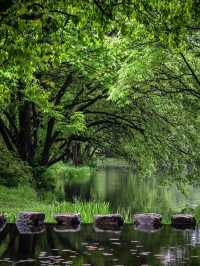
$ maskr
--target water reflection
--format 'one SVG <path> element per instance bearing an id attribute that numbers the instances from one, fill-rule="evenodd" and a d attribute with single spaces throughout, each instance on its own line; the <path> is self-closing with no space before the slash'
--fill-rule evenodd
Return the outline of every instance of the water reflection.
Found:
<path id="1" fill-rule="evenodd" d="M 184 195 L 172 184 L 170 187 L 162 186 L 159 181 L 165 177 L 161 176 L 162 177 L 155 176 L 138 176 L 127 166 L 120 166 L 108 165 L 103 167 L 99 167 L 95 173 L 88 179 L 83 182 L 82 180 L 78 181 L 76 178 L 76 181 L 71 180 L 65 183 L 65 199 L 71 201 L 78 199 L 87 201 L 91 200 L 98 201 L 105 201 L 110 202 L 113 210 L 120 208 L 128 208 L 134 212 L 155 212 L 169 214 L 176 212 L 179 212 L 184 209 L 189 207 L 193 208 L 200 204 L 199 194 L 200 190 L 199 188 L 194 188 L 188 185 L 185 189 L 188 194 Z"/>
<path id="2" fill-rule="evenodd" d="M 133 225 L 124 225 L 122 231 L 117 234 L 114 232 L 95 232 L 93 225 L 81 225 L 81 230 L 76 232 L 56 232 L 54 229 L 55 225 L 46 225 L 46 231 L 38 235 L 20 235 L 15 225 L 8 225 L 5 230 L 0 236 L 0 265 L 69 265 L 80 266 L 93 265 L 98 266 L 111 265 L 138 266 L 145 265 L 154 266 L 163 265 L 167 266 L 188 265 L 200 266 L 200 228 L 196 227 L 196 230 L 183 230 L 177 231 L 169 226 L 165 226 L 155 233 L 143 232 L 135 230 Z"/>

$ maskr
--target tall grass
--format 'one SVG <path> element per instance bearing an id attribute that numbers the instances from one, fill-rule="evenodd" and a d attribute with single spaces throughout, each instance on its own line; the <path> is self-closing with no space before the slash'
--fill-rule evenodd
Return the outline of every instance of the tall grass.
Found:
<path id="1" fill-rule="evenodd" d="M 23 211 L 40 211 L 45 213 L 45 222 L 50 222 L 48 223 L 54 222 L 54 214 L 59 213 L 77 213 L 77 212 L 81 214 L 81 218 L 83 223 L 89 223 L 93 222 L 94 215 L 101 214 L 111 213 L 110 208 L 108 203 L 102 202 L 101 203 L 97 202 L 80 202 L 78 201 L 74 203 L 68 202 L 64 202 L 60 203 L 55 201 L 51 203 L 45 200 L 40 200 L 36 192 L 32 188 L 28 187 L 13 188 L 11 189 L 1 186 L 0 187 L 0 213 L 5 214 L 8 222 L 15 222 L 18 212 Z"/>
<path id="2" fill-rule="evenodd" d="M 117 209 L 117 213 L 119 213 L 123 218 L 125 223 L 133 223 L 133 213 L 131 209 L 132 208 L 123 208 L 121 207 Z"/>

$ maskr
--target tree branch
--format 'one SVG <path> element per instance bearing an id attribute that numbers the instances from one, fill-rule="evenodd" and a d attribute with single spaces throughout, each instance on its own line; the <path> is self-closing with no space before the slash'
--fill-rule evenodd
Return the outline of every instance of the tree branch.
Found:
<path id="1" fill-rule="evenodd" d="M 93 111 L 85 110 L 84 113 L 89 114 L 96 114 L 105 115 L 112 118 L 119 119 L 123 122 L 126 122 L 126 125 L 131 126 L 129 127 L 133 128 L 138 131 L 142 134 L 144 134 L 144 129 L 139 127 L 129 120 L 125 118 L 115 114 L 102 111 Z"/>
<path id="2" fill-rule="evenodd" d="M 193 69 L 187 60 L 183 53 L 180 53 L 181 56 L 183 60 L 187 66 L 191 73 L 193 77 L 199 86 L 200 86 L 200 81 L 195 73 Z"/>
<path id="3" fill-rule="evenodd" d="M 44 147 L 42 155 L 42 164 L 44 165 L 48 163 L 49 155 L 49 151 L 52 145 L 54 138 L 52 138 L 52 134 L 55 123 L 55 118 L 50 118 L 48 122 L 46 134 L 45 140 Z M 55 106 L 59 104 L 61 100 L 61 99 L 66 91 L 66 90 L 70 85 L 71 84 L 73 79 L 72 78 L 72 73 L 70 73 L 70 74 L 65 81 L 56 95 L 54 100 L 54 104 Z"/>

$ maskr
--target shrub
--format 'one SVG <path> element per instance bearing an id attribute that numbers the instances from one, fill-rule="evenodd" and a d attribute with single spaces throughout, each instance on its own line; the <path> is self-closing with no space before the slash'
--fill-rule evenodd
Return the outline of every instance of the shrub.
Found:
<path id="1" fill-rule="evenodd" d="M 15 187 L 19 185 L 26 184 L 32 181 L 32 168 L 26 164 L 26 163 L 19 159 L 16 155 L 9 152 L 5 150 L 4 150 L 0 152 L 0 184 L 9 187 Z"/>
<path id="2" fill-rule="evenodd" d="M 56 185 L 56 181 L 55 176 L 46 174 L 47 172 L 46 168 L 42 167 L 35 167 L 33 171 L 34 175 L 34 185 L 37 190 L 42 191 L 53 191 L 55 189 Z"/>
<path id="3" fill-rule="evenodd" d="M 69 180 L 74 179 L 72 180 L 78 179 L 79 181 L 84 179 L 90 177 L 91 173 L 91 171 L 90 167 L 86 166 L 77 167 L 69 165 L 65 163 L 61 162 L 55 164 L 50 167 L 45 171 L 44 176 L 45 177 L 51 178 L 57 180 Z"/>
<path id="4" fill-rule="evenodd" d="M 77 181 L 78 183 L 83 182 L 83 183 L 88 181 L 91 175 L 91 168 L 87 166 L 85 166 L 77 167 L 66 164 L 62 162 L 60 162 L 53 165 L 44 171 L 37 174 L 38 177 L 34 177 L 37 181 L 37 189 L 45 191 L 49 190 L 54 191 L 55 198 L 59 201 L 63 201 L 65 198 L 65 194 L 64 189 L 65 183 L 70 182 L 70 181 L 75 182 Z"/>

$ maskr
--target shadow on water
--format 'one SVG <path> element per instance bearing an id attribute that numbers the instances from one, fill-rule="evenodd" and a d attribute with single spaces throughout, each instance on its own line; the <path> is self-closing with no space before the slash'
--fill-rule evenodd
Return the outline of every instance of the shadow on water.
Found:
<path id="1" fill-rule="evenodd" d="M 56 232 L 54 229 L 56 225 L 50 224 L 45 225 L 45 230 L 42 234 L 28 235 L 20 235 L 17 230 L 15 224 L 9 224 L 0 236 L 0 265 L 63 265 L 86 266 L 93 265 L 97 266 L 110 265 L 145 266 L 149 265 L 154 266 L 163 265 L 172 266 L 179 265 L 196 266 L 200 265 L 200 227 L 193 230 L 175 230 L 169 226 L 165 226 L 153 233 L 136 230 L 133 225 L 124 225 L 121 232 L 95 232 L 93 225 L 81 225 L 80 231 L 74 232 Z"/>

